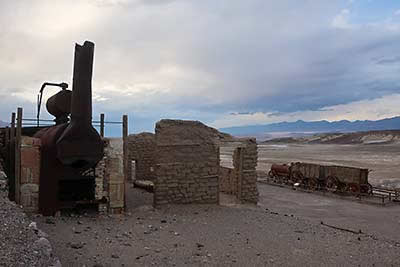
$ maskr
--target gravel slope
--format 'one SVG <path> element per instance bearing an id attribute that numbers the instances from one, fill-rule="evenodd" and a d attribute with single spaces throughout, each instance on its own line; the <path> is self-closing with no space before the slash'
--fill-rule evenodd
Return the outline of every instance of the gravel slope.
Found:
<path id="1" fill-rule="evenodd" d="M 125 216 L 104 216 L 90 215 L 74 217 L 64 216 L 54 219 L 54 224 L 46 223 L 46 218 L 37 217 L 40 227 L 47 232 L 57 254 L 65 266 L 185 266 L 262 266 L 266 265 L 287 266 L 373 266 L 400 266 L 400 243 L 387 241 L 363 234 L 344 232 L 288 214 L 280 214 L 263 207 L 195 205 L 177 205 L 155 210 L 148 206 L 137 207 Z M 129 194 L 139 194 L 143 197 L 144 193 L 132 188 Z"/>
<path id="2" fill-rule="evenodd" d="M 35 223 L 31 224 L 32 223 L 19 207 L 13 202 L 11 202 L 7 199 L 5 191 L 0 190 L 0 266 L 61 266 L 59 261 L 53 254 L 51 246 L 49 242 L 46 238 L 46 234 L 35 227 Z"/>

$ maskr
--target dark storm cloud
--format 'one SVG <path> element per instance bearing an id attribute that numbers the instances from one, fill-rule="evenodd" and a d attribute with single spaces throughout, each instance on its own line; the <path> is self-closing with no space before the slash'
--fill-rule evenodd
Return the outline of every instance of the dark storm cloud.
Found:
<path id="1" fill-rule="evenodd" d="M 15 96 L 14 105 L 22 99 L 34 105 L 36 95 L 42 81 L 67 81 L 71 80 L 73 43 L 89 39 L 96 42 L 94 81 L 94 107 L 96 112 L 106 112 L 115 117 L 125 112 L 137 119 L 137 129 L 145 129 L 157 119 L 164 117 L 195 119 L 212 122 L 222 114 L 263 112 L 275 114 L 311 110 L 317 111 L 324 107 L 379 97 L 399 92 L 398 68 L 396 64 L 400 56 L 399 30 L 388 29 L 386 24 L 352 26 L 350 22 L 338 20 L 344 28 L 331 26 L 333 19 L 340 14 L 349 15 L 342 10 L 348 6 L 348 1 L 263 1 L 259 0 L 241 1 L 232 0 L 218 1 L 105 0 L 57 1 L 37 0 L 0 3 L 0 68 L 1 91 L 14 87 L 26 87 L 26 94 Z M 10 108 L 0 107 L 0 112 L 9 112 Z"/>

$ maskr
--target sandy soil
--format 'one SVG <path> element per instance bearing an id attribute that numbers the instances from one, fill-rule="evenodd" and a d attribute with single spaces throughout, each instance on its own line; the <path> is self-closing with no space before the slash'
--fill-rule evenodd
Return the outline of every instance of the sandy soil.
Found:
<path id="1" fill-rule="evenodd" d="M 63 216 L 54 219 L 54 223 L 49 224 L 45 218 L 39 216 L 35 218 L 41 228 L 48 232 L 55 251 L 64 266 L 139 266 L 262 266 L 266 265 L 287 266 L 346 266 L 350 265 L 377 266 L 400 265 L 400 243 L 378 236 L 351 233 L 330 228 L 308 218 L 301 216 L 301 212 L 295 214 L 276 207 L 278 201 L 264 193 L 266 186 L 261 187 L 262 202 L 259 206 L 250 206 L 234 205 L 228 206 L 206 205 L 174 205 L 155 210 L 150 207 L 153 195 L 135 188 L 128 189 L 128 206 L 130 206 L 130 213 L 118 216 L 85 215 L 81 216 Z"/>

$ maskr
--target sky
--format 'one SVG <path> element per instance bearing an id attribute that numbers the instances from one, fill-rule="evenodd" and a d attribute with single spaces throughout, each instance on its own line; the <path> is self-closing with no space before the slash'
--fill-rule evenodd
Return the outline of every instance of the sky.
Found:
<path id="1" fill-rule="evenodd" d="M 154 131 L 155 122 L 163 118 L 198 120 L 216 128 L 301 120 L 373 120 L 400 115 L 400 0 L 276 0 L 83 0 L 6 0 L 0 2 L 0 120 L 9 121 L 10 115 L 19 106 L 24 108 L 24 117 L 36 117 L 36 98 L 41 85 L 44 81 L 72 83 L 73 54 L 74 44 L 90 40 L 96 44 L 93 84 L 93 115 L 96 120 L 101 112 L 106 114 L 106 120 L 120 120 L 123 114 L 129 115 L 129 132 Z M 56 93 L 58 89 L 48 87 L 45 92 L 44 100 Z M 43 106 L 42 118 L 51 118 Z"/>

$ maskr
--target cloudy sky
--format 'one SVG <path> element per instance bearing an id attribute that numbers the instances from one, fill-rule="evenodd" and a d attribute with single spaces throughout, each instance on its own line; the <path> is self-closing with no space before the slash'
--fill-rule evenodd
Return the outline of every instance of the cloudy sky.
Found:
<path id="1" fill-rule="evenodd" d="M 95 118 L 103 111 L 107 118 L 117 120 L 124 114 L 129 114 L 130 132 L 152 131 L 156 121 L 162 118 L 172 118 L 200 120 L 215 127 L 224 127 L 287 121 L 304 120 L 377 119 L 400 115 L 400 1 L 396 0 L 269 0 L 75 0 L 5 0 L 0 2 L 0 120 L 9 121 L 9 114 L 21 105 L 27 117 L 34 117 L 36 113 L 36 96 L 43 81 L 71 82 L 74 43 L 90 40 L 96 43 L 93 88 Z M 58 91 L 50 88 L 45 93 L 45 99 Z M 42 118 L 50 117 L 44 110 Z"/>

